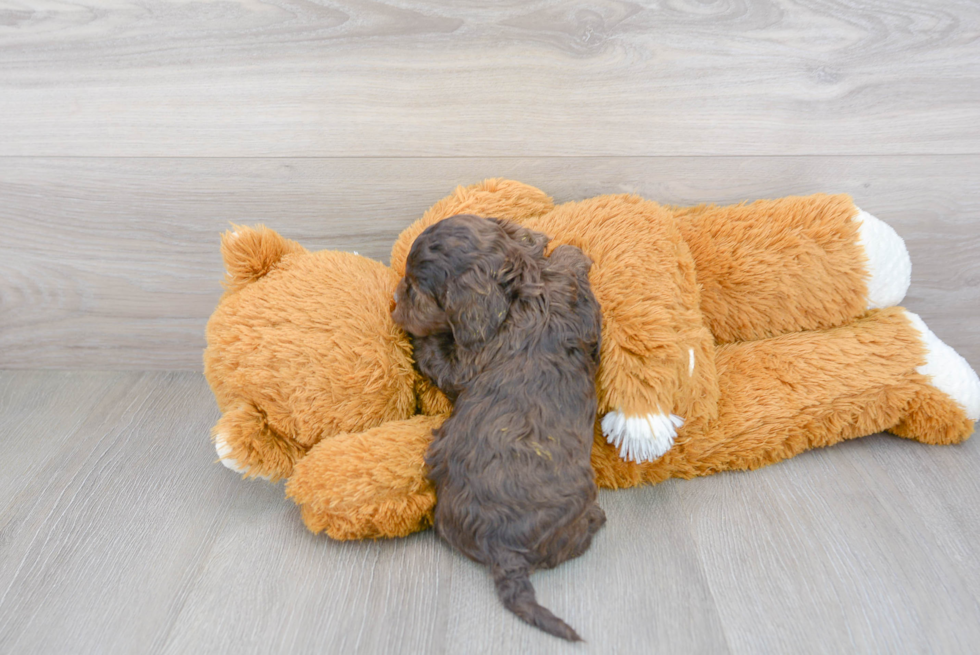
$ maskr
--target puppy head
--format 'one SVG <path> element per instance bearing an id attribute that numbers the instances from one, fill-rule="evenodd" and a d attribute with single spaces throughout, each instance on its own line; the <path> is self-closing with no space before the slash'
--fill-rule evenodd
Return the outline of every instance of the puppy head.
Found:
<path id="1" fill-rule="evenodd" d="M 516 296 L 539 294 L 541 265 L 548 239 L 545 235 L 523 228 L 511 222 L 468 215 L 458 215 L 439 222 L 426 229 L 414 242 L 407 259 L 406 273 L 396 289 L 393 319 L 409 333 L 418 336 L 451 331 L 457 344 L 465 348 L 473 348 L 492 338 L 507 316 L 512 301 Z"/>

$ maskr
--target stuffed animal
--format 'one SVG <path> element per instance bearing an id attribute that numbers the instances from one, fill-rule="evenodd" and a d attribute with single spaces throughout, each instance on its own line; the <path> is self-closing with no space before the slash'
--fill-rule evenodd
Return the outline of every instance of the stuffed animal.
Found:
<path id="1" fill-rule="evenodd" d="M 436 498 L 422 462 L 433 431 L 449 413 L 449 402 L 414 370 L 410 340 L 392 321 L 393 295 L 413 239 L 434 222 L 461 213 L 509 219 L 551 237 L 550 249 L 565 243 L 579 247 L 594 261 L 589 280 L 602 308 L 603 336 L 597 383 L 599 411 L 592 456 L 599 486 L 614 488 L 765 466 L 812 448 L 882 431 L 933 445 L 966 440 L 980 416 L 980 381 L 968 363 L 930 331 L 919 317 L 898 307 L 910 283 L 910 261 L 902 239 L 886 224 L 856 207 L 846 195 L 791 197 L 730 206 L 669 207 L 631 195 L 611 195 L 557 205 L 538 189 L 514 181 L 491 180 L 455 191 L 406 229 L 393 246 L 390 267 L 350 252 L 312 252 L 266 228 L 237 228 L 221 238 L 227 288 L 208 324 L 204 371 L 222 414 L 211 434 L 222 463 L 248 477 L 289 478 L 285 491 L 300 507 L 308 529 L 342 539 L 403 536 L 429 526 Z"/>

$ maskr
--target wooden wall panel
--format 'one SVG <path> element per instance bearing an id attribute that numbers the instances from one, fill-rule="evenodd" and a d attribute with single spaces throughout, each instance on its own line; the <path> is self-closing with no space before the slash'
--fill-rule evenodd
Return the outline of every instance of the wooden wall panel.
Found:
<path id="1" fill-rule="evenodd" d="M 143 156 L 421 156 L 917 154 L 980 153 L 980 5 L 967 1 L 906 0 L 869 3 L 858 0 L 797 1 L 599 0 L 575 4 L 544 0 L 498 3 L 402 0 L 263 1 L 89 0 L 66 2 L 0 4 L 0 155 Z"/>
<path id="2" fill-rule="evenodd" d="M 980 365 L 980 217 L 980 156 L 918 156 L 914 157 L 632 158 L 506 158 L 206 159 L 0 158 L 0 368 L 200 369 L 204 324 L 219 298 L 222 273 L 217 237 L 230 223 L 264 223 L 312 249 L 349 249 L 386 262 L 396 234 L 457 184 L 469 184 L 491 176 L 509 177 L 540 186 L 561 201 L 614 192 L 633 191 L 665 203 L 727 202 L 818 191 L 851 192 L 860 206 L 893 225 L 908 242 L 913 261 L 913 284 L 906 303 L 976 366 Z"/>

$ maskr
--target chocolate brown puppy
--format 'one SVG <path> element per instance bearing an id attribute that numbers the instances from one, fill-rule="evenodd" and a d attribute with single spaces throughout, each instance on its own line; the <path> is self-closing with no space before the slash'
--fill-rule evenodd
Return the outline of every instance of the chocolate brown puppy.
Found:
<path id="1" fill-rule="evenodd" d="M 591 262 L 577 247 L 559 246 L 546 258 L 547 237 L 506 221 L 459 214 L 428 227 L 414 242 L 407 260 L 406 274 L 396 290 L 393 319 L 412 336 L 418 369 L 455 403 L 451 416 L 436 432 L 425 459 L 437 494 L 434 523 L 437 534 L 468 557 L 490 567 L 499 598 L 519 618 L 551 634 L 573 641 L 580 639 L 574 630 L 538 603 L 528 575 L 538 568 L 550 568 L 584 553 L 606 516 L 596 502 L 595 476 L 590 459 L 597 405 L 594 377 L 598 366 L 601 321 L 600 309 L 587 280 Z"/>

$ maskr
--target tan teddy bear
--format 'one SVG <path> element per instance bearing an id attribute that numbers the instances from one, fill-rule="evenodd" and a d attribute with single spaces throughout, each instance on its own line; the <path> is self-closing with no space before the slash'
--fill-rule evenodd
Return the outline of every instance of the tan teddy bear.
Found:
<path id="1" fill-rule="evenodd" d="M 967 439 L 980 415 L 980 380 L 966 361 L 935 336 L 917 316 L 897 307 L 910 283 L 910 262 L 903 241 L 893 230 L 840 195 L 793 197 L 732 206 L 666 207 L 633 195 L 603 196 L 556 206 L 541 190 L 513 181 L 489 180 L 450 194 L 402 233 L 393 248 L 390 267 L 355 254 L 326 251 L 313 253 L 265 228 L 239 228 L 221 239 L 227 271 L 226 291 L 208 324 L 204 371 L 223 414 L 211 433 L 223 464 L 247 475 L 288 479 L 287 492 L 300 506 L 308 528 L 341 539 L 406 535 L 430 525 L 435 496 L 422 462 L 432 431 L 449 413 L 448 401 L 415 372 L 409 340 L 391 321 L 392 297 L 414 238 L 430 224 L 460 212 L 509 219 L 551 236 L 551 248 L 567 243 L 581 248 L 594 262 L 589 278 L 603 313 L 602 361 L 598 375 L 599 415 L 592 458 L 600 486 L 615 488 L 763 466 L 812 448 L 885 430 L 934 445 Z"/>

